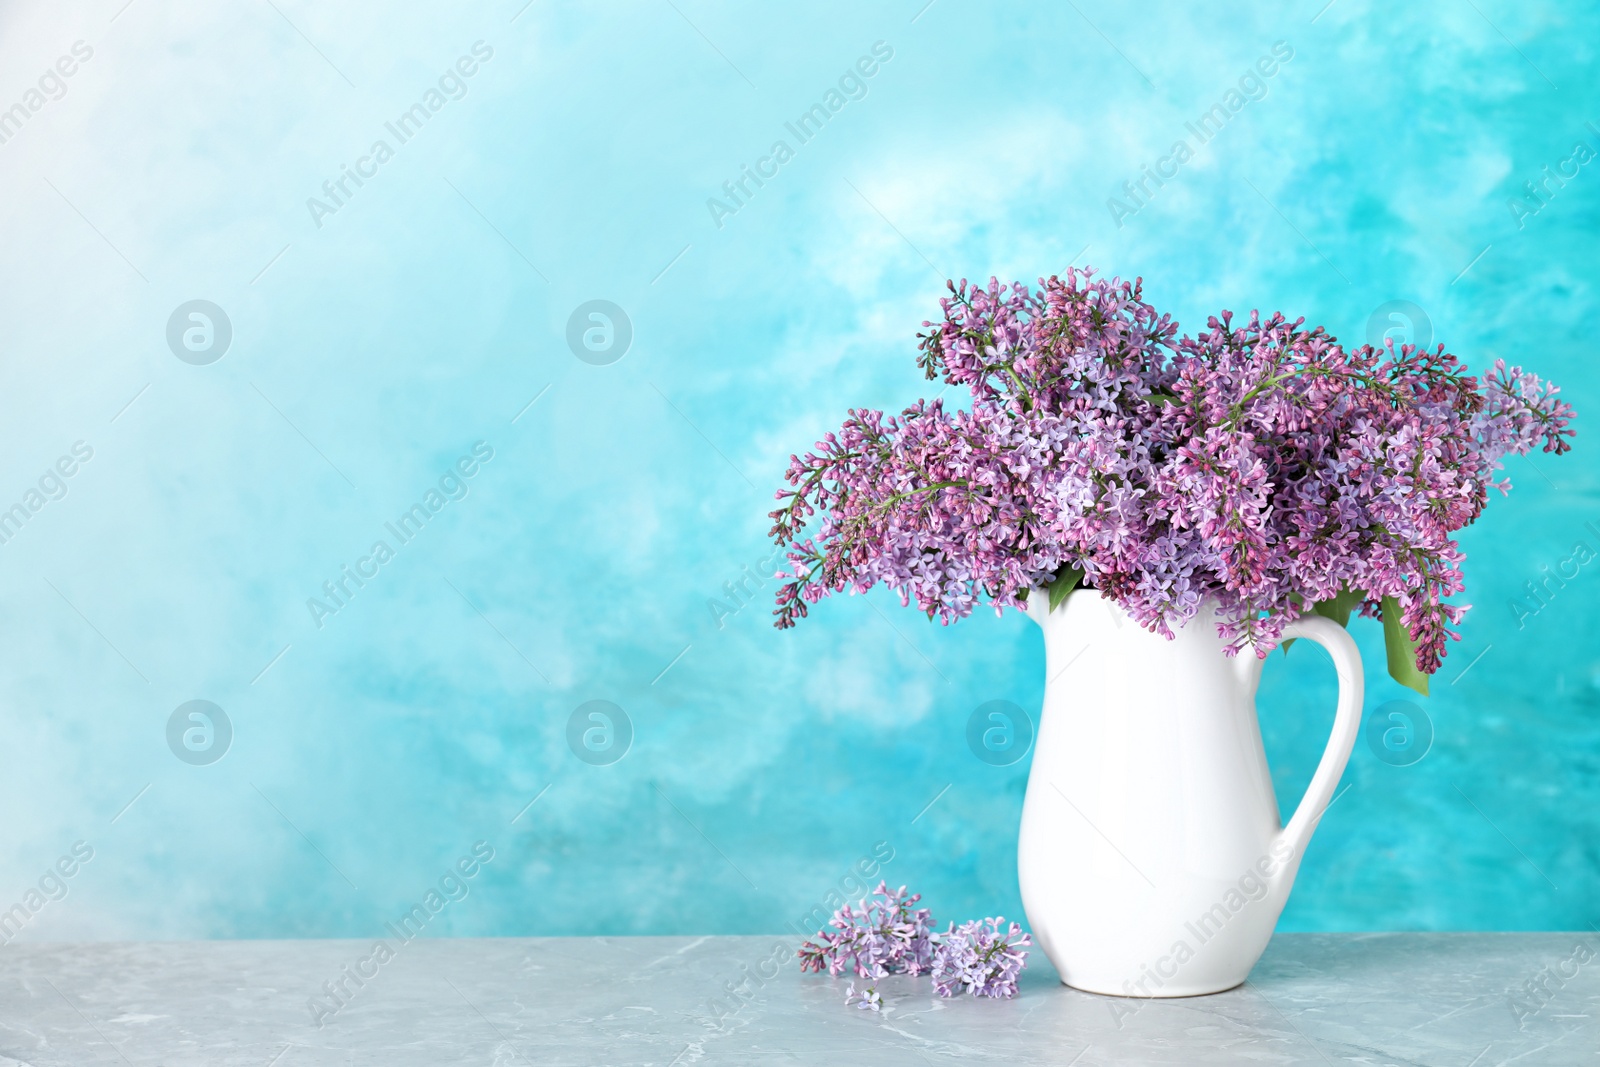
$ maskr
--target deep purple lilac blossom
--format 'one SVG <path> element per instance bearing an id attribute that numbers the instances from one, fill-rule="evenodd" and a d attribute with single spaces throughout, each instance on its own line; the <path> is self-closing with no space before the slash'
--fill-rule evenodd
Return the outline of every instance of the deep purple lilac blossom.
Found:
<path id="1" fill-rule="evenodd" d="M 824 596 L 885 584 L 946 624 L 968 615 L 979 602 L 1020 609 L 1029 590 L 1064 581 L 1098 589 L 1145 627 L 1168 636 L 1194 616 L 1203 598 L 1215 597 L 1229 655 L 1250 646 L 1261 657 L 1277 645 L 1286 624 L 1306 612 L 1382 617 L 1386 601 L 1405 655 L 1423 675 L 1436 671 L 1466 607 L 1447 600 L 1462 590 L 1461 553 L 1451 534 L 1481 514 L 1505 455 L 1568 451 L 1572 410 L 1553 387 L 1502 361 L 1479 379 L 1443 349 L 1343 347 L 1322 328 L 1254 312 L 1241 323 L 1226 311 L 1198 336 L 1177 338 L 1177 324 L 1142 299 L 1142 284 L 1070 269 L 1065 277 L 986 288 L 951 283 L 942 320 L 918 337 L 925 374 L 970 391 L 967 411 L 920 400 L 897 416 L 860 408 L 803 457 L 792 457 L 771 534 L 790 554 L 775 613 L 779 629 L 791 626 Z M 820 526 L 808 537 L 807 520 L 820 513 Z"/>

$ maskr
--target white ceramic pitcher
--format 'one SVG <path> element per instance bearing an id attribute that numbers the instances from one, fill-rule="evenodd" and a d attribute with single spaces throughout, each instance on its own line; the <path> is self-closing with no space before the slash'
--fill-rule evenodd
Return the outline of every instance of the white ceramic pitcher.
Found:
<path id="1" fill-rule="evenodd" d="M 1045 631 L 1047 683 L 1021 821 L 1018 867 L 1022 899 L 1034 936 L 1067 985 L 1095 993 L 1146 998 L 1216 993 L 1242 983 L 1264 950 L 1291 888 L 1303 851 L 1340 778 L 1360 729 L 1363 677 L 1358 650 L 1344 629 L 1327 619 L 1311 615 L 1290 625 L 1285 636 L 1313 640 L 1329 651 L 1338 670 L 1339 698 L 1330 740 L 1294 817 L 1282 827 L 1253 701 L 1264 662 L 1248 650 L 1226 658 L 1211 601 L 1171 640 L 1147 631 L 1094 590 L 1078 590 L 1051 612 L 1043 589 L 1028 597 L 1028 613 Z"/>

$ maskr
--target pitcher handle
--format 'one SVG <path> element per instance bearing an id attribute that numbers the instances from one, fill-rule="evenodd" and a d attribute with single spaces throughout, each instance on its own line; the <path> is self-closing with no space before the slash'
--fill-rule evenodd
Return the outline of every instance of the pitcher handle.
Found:
<path id="1" fill-rule="evenodd" d="M 1314 829 L 1333 796 L 1360 731 L 1364 680 L 1360 654 L 1354 641 L 1343 627 L 1329 619 L 1313 615 L 1294 620 L 1285 627 L 1283 638 L 1304 638 L 1320 645 L 1329 653 L 1337 670 L 1339 694 L 1336 714 L 1330 738 L 1315 772 L 1297 808 L 1277 839 L 1291 845 L 1296 857 L 1302 855 Z"/>

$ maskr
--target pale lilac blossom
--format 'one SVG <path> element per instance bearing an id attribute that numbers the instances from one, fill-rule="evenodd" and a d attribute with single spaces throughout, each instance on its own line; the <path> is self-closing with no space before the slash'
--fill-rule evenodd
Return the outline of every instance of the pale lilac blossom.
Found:
<path id="1" fill-rule="evenodd" d="M 1025 965 L 1031 938 L 1015 921 L 1005 928 L 1003 916 L 951 926 L 944 934 L 934 933 L 929 909 L 912 907 L 921 899 L 920 894 L 907 895 L 905 886 L 893 891 L 882 881 L 871 897 L 838 908 L 826 929 L 802 945 L 798 953 L 803 972 L 824 970 L 836 977 L 849 968 L 864 982 L 859 991 L 854 980 L 848 984 L 844 1003 L 875 1012 L 883 1011 L 883 999 L 876 987 L 877 980 L 897 974 L 913 976 L 930 973 L 936 993 L 945 998 L 965 993 L 975 996 L 1009 998 L 1016 995 L 1018 978 Z"/>
<path id="2" fill-rule="evenodd" d="M 941 997 L 957 996 L 964 992 L 978 997 L 1010 998 L 1016 996 L 1018 978 L 1025 965 L 1031 938 L 1015 921 L 1003 929 L 1004 917 L 997 917 L 950 926 L 947 932 L 939 936 L 933 959 L 932 978 L 935 989 Z"/>
<path id="3" fill-rule="evenodd" d="M 854 981 L 847 986 L 845 1001 L 846 1006 L 854 1002 L 858 1009 L 882 1012 L 883 1000 L 881 994 L 873 987 L 864 987 L 860 992 L 856 990 Z"/>
<path id="4" fill-rule="evenodd" d="M 931 914 L 927 908 L 914 908 L 921 894 L 906 895 L 906 886 L 892 891 L 883 880 L 871 896 L 860 900 L 853 909 L 848 902 L 835 912 L 827 928 L 816 935 L 816 942 L 806 941 L 798 952 L 802 971 L 827 971 L 836 977 L 849 967 L 862 979 L 877 979 L 893 974 L 919 975 L 930 969 L 933 952 Z"/>

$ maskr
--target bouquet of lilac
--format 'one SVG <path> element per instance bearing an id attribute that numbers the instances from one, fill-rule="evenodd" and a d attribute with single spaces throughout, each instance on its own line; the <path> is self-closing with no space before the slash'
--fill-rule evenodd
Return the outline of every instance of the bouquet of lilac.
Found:
<path id="1" fill-rule="evenodd" d="M 1077 587 L 1096 588 L 1147 628 L 1168 636 L 1195 615 L 1203 598 L 1215 598 L 1229 655 L 1248 647 L 1261 657 L 1277 644 L 1287 623 L 1311 611 L 1345 623 L 1352 611 L 1383 620 L 1391 675 L 1424 693 L 1466 608 L 1448 601 L 1462 590 L 1461 553 L 1451 534 L 1479 516 L 1506 455 L 1569 450 L 1571 410 L 1553 386 L 1502 362 L 1478 378 L 1442 349 L 1343 347 L 1322 328 L 1254 312 L 1242 323 L 1226 311 L 1198 336 L 1177 338 L 1177 324 L 1142 299 L 1142 281 L 1102 280 L 1069 268 L 1066 277 L 985 288 L 952 283 L 941 320 L 920 336 L 920 363 L 929 377 L 969 390 L 970 408 L 947 411 L 940 400 L 919 401 L 896 416 L 858 409 L 803 457 L 792 457 L 771 532 L 791 563 L 777 597 L 777 627 L 789 627 L 823 596 L 885 584 L 945 623 L 967 616 L 979 602 L 1020 609 L 1030 590 L 1047 588 L 1052 607 Z M 807 536 L 807 520 L 820 512 L 820 527 Z"/>
<path id="2" fill-rule="evenodd" d="M 934 932 L 929 908 L 912 909 L 922 895 L 906 895 L 906 886 L 893 891 L 882 881 L 870 898 L 863 898 L 854 909 L 847 903 L 835 912 L 827 929 L 818 933 L 816 942 L 806 941 L 798 951 L 802 972 L 824 970 L 836 977 L 851 966 L 859 978 L 872 981 L 895 974 L 919 975 L 930 971 L 936 991 L 944 998 L 966 991 L 977 997 L 1011 998 L 1016 995 L 1018 976 L 1024 967 L 1031 938 L 1015 922 L 1002 934 L 1003 917 L 968 922 L 941 935 Z M 847 988 L 845 1001 L 865 1010 L 882 1011 L 882 996 L 872 984 L 857 990 L 853 980 Z"/>

